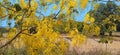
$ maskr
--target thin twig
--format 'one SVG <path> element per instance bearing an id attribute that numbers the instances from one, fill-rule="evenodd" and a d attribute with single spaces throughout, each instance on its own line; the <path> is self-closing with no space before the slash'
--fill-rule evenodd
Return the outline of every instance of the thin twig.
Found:
<path id="1" fill-rule="evenodd" d="M 28 6 L 29 4 L 28 11 L 30 9 L 31 5 L 31 0 L 28 0 Z M 29 17 L 31 15 L 32 11 L 31 11 L 29 15 L 26 17 Z"/>
<path id="2" fill-rule="evenodd" d="M 60 14 L 61 10 L 62 12 L 63 4 L 58 12 L 53 18 L 56 19 L 56 17 Z"/>
<path id="3" fill-rule="evenodd" d="M 53 18 L 56 19 L 56 18 L 59 14 L 61 12 L 61 8 L 58 12 Z"/>

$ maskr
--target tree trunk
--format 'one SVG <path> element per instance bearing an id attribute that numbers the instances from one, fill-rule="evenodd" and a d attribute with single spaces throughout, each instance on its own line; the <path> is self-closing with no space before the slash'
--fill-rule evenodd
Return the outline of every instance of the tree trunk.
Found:
<path id="1" fill-rule="evenodd" d="M 112 36 L 112 31 L 110 31 L 109 34 L 109 36 Z"/>
<path id="2" fill-rule="evenodd" d="M 101 33 L 99 34 L 104 36 L 105 34 L 105 32 L 99 32 Z"/>

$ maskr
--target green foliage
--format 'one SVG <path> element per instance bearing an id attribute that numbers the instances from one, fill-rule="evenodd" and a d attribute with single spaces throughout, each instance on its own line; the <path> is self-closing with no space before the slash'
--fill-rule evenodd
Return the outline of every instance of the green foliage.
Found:
<path id="1" fill-rule="evenodd" d="M 114 42 L 113 41 L 111 37 L 107 36 L 106 36 L 102 38 L 97 42 L 101 43 L 105 43 L 106 44 Z"/>
<path id="2" fill-rule="evenodd" d="M 19 4 L 14 4 L 14 6 L 16 10 L 16 11 L 20 11 L 22 9 Z"/>
<path id="3" fill-rule="evenodd" d="M 117 31 L 120 32 L 120 21 L 118 20 L 115 21 L 115 22 L 117 26 Z"/>
<path id="4" fill-rule="evenodd" d="M 115 4 L 115 2 L 112 1 L 109 1 L 105 5 L 104 3 L 101 3 L 99 5 L 97 5 L 97 8 L 95 7 L 95 9 L 94 10 L 92 10 L 89 12 L 91 15 L 90 16 L 95 18 L 95 23 L 100 26 L 99 26 L 101 30 L 100 30 L 100 33 L 103 35 L 104 35 L 104 32 L 108 32 L 110 33 L 116 31 L 116 24 L 115 24 L 116 20 L 119 20 L 118 18 L 120 17 L 119 13 L 120 14 L 120 9 L 119 6 Z M 96 9 L 96 10 L 95 9 Z"/>
<path id="5" fill-rule="evenodd" d="M 83 28 L 84 24 L 83 26 L 83 22 L 77 22 L 77 28 L 79 32 L 82 32 Z"/>

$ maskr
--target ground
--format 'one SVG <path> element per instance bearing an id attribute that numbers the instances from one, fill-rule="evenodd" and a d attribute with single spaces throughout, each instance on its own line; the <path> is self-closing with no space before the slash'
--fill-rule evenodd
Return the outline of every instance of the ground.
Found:
<path id="1" fill-rule="evenodd" d="M 75 55 L 120 55 L 120 39 L 119 35 L 120 37 L 120 32 L 115 32 L 114 34 L 113 32 L 113 36 L 112 39 L 113 37 L 113 42 L 108 44 L 98 43 L 99 38 L 95 38 L 91 37 L 88 36 L 86 41 L 82 44 L 80 45 L 82 46 L 76 47 L 70 47 L 70 51 L 73 53 L 69 53 L 68 55 L 74 55 L 73 52 L 73 51 L 76 51 L 77 54 Z M 66 36 L 68 35 L 64 35 L 62 36 Z M 75 49 L 76 50 L 74 50 L 74 49 Z"/>
<path id="2" fill-rule="evenodd" d="M 120 37 L 120 32 L 115 32 L 117 33 L 113 33 L 113 37 L 111 38 L 113 38 L 113 42 L 110 44 L 111 43 L 108 44 L 98 43 L 99 38 L 95 37 L 91 37 L 89 36 L 91 35 L 87 36 L 87 40 L 84 42 L 79 46 L 74 46 L 74 48 L 71 44 L 70 40 L 66 40 L 69 41 L 70 45 L 69 50 L 66 55 L 120 55 L 120 39 L 119 35 Z M 60 34 L 64 37 L 69 37 L 69 36 L 65 34 Z M 0 45 L 4 44 L 6 42 L 4 41 L 0 43 Z"/>

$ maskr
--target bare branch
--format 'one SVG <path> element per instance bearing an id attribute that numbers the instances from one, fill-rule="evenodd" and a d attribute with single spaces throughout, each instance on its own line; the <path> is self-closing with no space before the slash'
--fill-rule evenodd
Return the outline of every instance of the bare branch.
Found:
<path id="1" fill-rule="evenodd" d="M 62 10 L 63 6 L 63 4 L 58 12 L 53 18 L 56 19 L 57 17 L 60 13 Z"/>
<path id="2" fill-rule="evenodd" d="M 61 8 L 58 12 L 53 18 L 56 19 L 56 18 L 59 14 L 61 12 Z"/>

